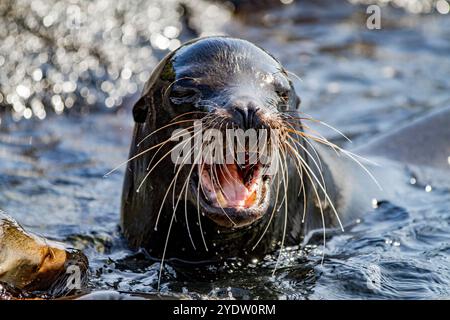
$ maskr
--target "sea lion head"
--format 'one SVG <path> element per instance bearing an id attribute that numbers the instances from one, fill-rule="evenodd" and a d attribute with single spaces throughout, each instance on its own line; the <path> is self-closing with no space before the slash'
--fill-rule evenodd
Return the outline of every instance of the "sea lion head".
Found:
<path id="1" fill-rule="evenodd" d="M 270 54 L 248 41 L 226 37 L 208 37 L 189 42 L 167 56 L 157 67 L 147 84 L 142 98 L 134 106 L 133 113 L 135 121 L 150 128 L 150 132 L 166 126 L 173 136 L 175 130 L 187 130 L 176 138 L 188 136 L 188 140 L 184 139 L 178 144 L 188 143 L 188 149 L 192 150 L 200 145 L 195 143 L 195 130 L 199 124 L 203 135 L 202 150 L 203 156 L 195 159 L 195 153 L 180 160 L 183 165 L 188 162 L 183 160 L 189 158 L 189 164 L 185 165 L 178 177 L 177 185 L 183 186 L 182 182 L 188 180 L 190 184 L 177 190 L 177 194 L 187 194 L 191 202 L 205 216 L 209 218 L 221 227 L 230 228 L 237 228 L 250 225 L 262 217 L 275 205 L 271 189 L 276 173 L 268 169 L 274 160 L 262 162 L 259 156 L 263 151 L 267 151 L 266 155 L 272 154 L 270 150 L 280 151 L 278 144 L 273 145 L 269 142 L 275 135 L 275 130 L 282 130 L 277 136 L 278 142 L 289 127 L 295 128 L 297 124 L 287 119 L 287 115 L 297 109 L 300 101 L 296 94 L 291 80 L 282 65 Z M 231 155 L 235 159 L 231 161 L 225 156 L 220 160 L 208 161 L 205 138 L 208 134 L 213 135 L 216 142 L 223 139 L 224 155 Z M 227 130 L 244 133 L 244 140 L 234 140 L 235 145 L 229 148 L 229 134 Z M 266 142 L 256 147 L 249 142 L 249 136 L 256 132 L 258 145 L 265 133 Z M 244 150 L 236 151 L 242 141 L 244 141 Z M 221 137 L 217 138 L 216 132 L 222 133 Z M 278 155 L 275 160 L 284 159 Z M 211 159 L 213 152 L 209 149 Z M 217 130 L 213 134 L 210 129 Z M 250 154 L 257 157 L 250 158 Z"/>
<path id="2" fill-rule="evenodd" d="M 31 233 L 27 232 L 10 217 L 0 212 L 0 282 L 4 283 L 17 290 L 22 290 L 25 292 L 40 292 L 50 295 L 61 295 L 70 291 L 69 284 L 62 279 L 67 280 L 69 275 L 68 268 L 76 266 L 79 269 L 80 279 L 84 276 L 87 268 L 87 260 L 84 255 L 75 250 L 67 250 L 62 244 L 44 239 Z"/>

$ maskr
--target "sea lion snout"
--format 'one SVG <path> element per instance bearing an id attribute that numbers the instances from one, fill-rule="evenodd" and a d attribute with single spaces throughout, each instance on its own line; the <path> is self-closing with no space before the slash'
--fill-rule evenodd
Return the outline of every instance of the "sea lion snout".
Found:
<path id="1" fill-rule="evenodd" d="M 229 103 L 227 108 L 231 116 L 232 121 L 239 127 L 246 129 L 257 128 L 261 126 L 261 119 L 259 115 L 260 110 L 262 109 L 260 105 L 254 101 L 254 98 L 250 97 L 239 97 L 230 103 Z"/>

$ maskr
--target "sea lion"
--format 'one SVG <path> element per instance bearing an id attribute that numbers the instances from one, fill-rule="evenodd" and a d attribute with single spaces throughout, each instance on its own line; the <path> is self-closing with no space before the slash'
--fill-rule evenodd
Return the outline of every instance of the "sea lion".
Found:
<path id="1" fill-rule="evenodd" d="M 87 259 L 81 252 L 65 248 L 62 244 L 47 240 L 31 233 L 27 232 L 10 217 L 0 211 L 0 284 L 4 284 L 11 289 L 6 291 L 10 292 L 14 291 L 21 297 L 28 296 L 32 293 L 41 293 L 48 297 L 64 295 L 74 291 L 76 285 L 75 281 L 79 281 L 78 285 L 82 286 L 86 279 L 86 273 L 88 265 Z M 70 277 L 74 268 L 77 268 L 79 279 L 74 279 L 73 284 Z"/>
<path id="2" fill-rule="evenodd" d="M 298 245 L 309 231 L 319 228 L 343 228 L 372 209 L 373 201 L 395 197 L 400 182 L 405 180 L 403 164 L 393 161 L 383 152 L 369 152 L 362 147 L 361 153 L 385 159 L 376 165 L 354 153 L 341 149 L 310 128 L 307 123 L 321 123 L 304 115 L 299 108 L 300 100 L 294 89 L 292 75 L 270 54 L 248 41 L 226 37 L 208 37 L 190 41 L 166 56 L 154 70 L 133 110 L 135 125 L 123 187 L 121 214 L 121 229 L 132 247 L 143 247 L 155 258 L 187 263 L 208 262 L 237 257 L 247 259 L 261 256 L 288 245 Z M 208 165 L 204 163 L 175 165 L 170 155 L 177 144 L 170 136 L 178 129 L 193 130 L 195 120 L 201 124 L 221 131 L 230 127 L 244 130 L 261 128 L 278 137 L 273 145 L 279 152 L 275 174 L 265 175 L 265 166 L 260 163 L 251 166 L 234 163 L 223 165 Z M 440 139 L 440 149 L 448 146 L 448 140 Z M 397 135 L 404 135 L 415 129 L 405 129 Z M 449 129 L 441 129 L 444 138 Z"/>
<path id="3" fill-rule="evenodd" d="M 268 253 L 283 244 L 298 244 L 306 229 L 323 224 L 330 226 L 338 224 L 337 216 L 327 211 L 337 211 L 331 204 L 339 197 L 327 168 L 320 171 L 312 144 L 305 139 L 298 139 L 303 132 L 300 116 L 296 111 L 300 102 L 288 73 L 272 55 L 248 41 L 224 37 L 209 37 L 191 41 L 166 56 L 154 70 L 133 110 L 135 125 L 123 188 L 121 222 L 123 233 L 133 247 L 145 247 L 152 256 L 159 258 L 173 258 L 187 262 L 223 259 L 231 257 L 249 257 Z M 211 128 L 222 130 L 226 127 L 241 129 L 265 129 L 270 133 L 276 129 L 281 131 L 276 148 L 283 150 L 282 164 L 274 175 L 263 175 L 263 166 L 259 163 L 249 169 L 233 164 L 216 169 L 222 177 L 212 177 L 202 165 L 181 166 L 179 171 L 168 155 L 173 145 L 169 143 L 170 136 L 176 128 L 188 128 L 197 119 Z M 250 181 L 246 178 L 249 174 L 257 177 Z M 226 195 L 218 189 L 231 189 Z M 287 136 L 293 141 L 286 145 Z M 319 183 L 319 176 L 325 183 Z"/>

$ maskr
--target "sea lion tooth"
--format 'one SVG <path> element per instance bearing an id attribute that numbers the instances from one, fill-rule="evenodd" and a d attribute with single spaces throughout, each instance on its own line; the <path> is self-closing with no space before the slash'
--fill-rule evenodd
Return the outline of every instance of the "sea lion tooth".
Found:
<path id="1" fill-rule="evenodd" d="M 227 205 L 228 204 L 226 199 L 223 194 L 220 190 L 217 190 L 216 193 L 216 198 L 218 205 L 222 207 L 226 207 Z"/>

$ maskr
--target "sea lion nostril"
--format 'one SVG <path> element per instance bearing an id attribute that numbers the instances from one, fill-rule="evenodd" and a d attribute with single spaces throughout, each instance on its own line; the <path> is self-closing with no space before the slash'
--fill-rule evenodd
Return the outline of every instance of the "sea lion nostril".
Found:
<path id="1" fill-rule="evenodd" d="M 243 127 L 247 127 L 247 121 L 248 113 L 246 108 L 236 107 L 235 107 L 233 111 L 234 111 L 234 119 L 239 125 Z"/>
<path id="2" fill-rule="evenodd" d="M 252 104 L 249 105 L 244 107 L 238 106 L 237 105 L 234 109 L 234 117 L 235 119 L 241 127 L 246 128 L 244 129 L 255 128 L 258 124 L 258 118 L 257 114 L 258 108 Z"/>

